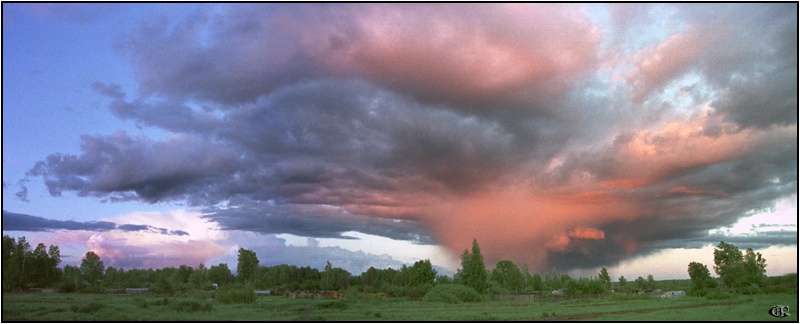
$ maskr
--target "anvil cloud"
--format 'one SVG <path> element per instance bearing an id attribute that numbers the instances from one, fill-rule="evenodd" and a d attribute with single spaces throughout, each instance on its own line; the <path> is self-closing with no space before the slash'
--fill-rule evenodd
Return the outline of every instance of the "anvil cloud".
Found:
<path id="1" fill-rule="evenodd" d="M 797 4 L 628 4 L 583 6 L 574 4 L 228 4 L 194 7 L 187 15 L 143 18 L 141 24 L 114 45 L 135 73 L 136 88 L 126 88 L 113 79 L 94 80 L 89 88 L 117 118 L 166 133 L 160 137 L 125 132 L 80 136 L 80 152 L 53 153 L 30 166 L 28 177 L 43 180 L 52 196 L 68 192 L 114 202 L 185 203 L 222 229 L 323 238 L 346 238 L 348 230 L 421 243 L 439 243 L 458 253 L 477 238 L 489 263 L 504 259 L 529 264 L 532 270 L 588 268 L 608 265 L 686 242 L 719 242 L 708 232 L 797 194 Z M 754 237 L 746 244 L 796 244 L 796 229 L 792 235 Z"/>

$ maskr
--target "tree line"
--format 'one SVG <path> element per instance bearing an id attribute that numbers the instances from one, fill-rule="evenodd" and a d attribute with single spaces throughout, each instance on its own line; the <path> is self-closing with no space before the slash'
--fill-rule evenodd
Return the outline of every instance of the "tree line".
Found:
<path id="1" fill-rule="evenodd" d="M 650 274 L 646 279 L 640 276 L 630 283 L 623 275 L 614 284 L 606 268 L 602 267 L 597 276 L 573 278 L 567 274 L 559 274 L 556 269 L 543 275 L 530 273 L 526 264 L 521 267 L 509 260 L 500 260 L 491 271 L 487 269 L 477 241 L 473 241 L 471 249 L 464 251 L 461 256 L 461 267 L 452 277 L 437 273 L 429 260 L 420 260 L 409 266 L 404 265 L 398 269 L 378 269 L 371 267 L 360 274 L 353 274 L 328 262 L 322 270 L 285 264 L 270 266 L 261 266 L 255 251 L 239 248 L 235 275 L 226 263 L 206 267 L 203 263 L 195 268 L 185 265 L 155 269 L 124 269 L 105 266 L 99 255 L 91 251 L 85 253 L 79 266 L 66 265 L 62 268 L 58 267 L 61 261 L 58 246 L 52 245 L 48 247 L 41 243 L 33 250 L 24 237 L 14 239 L 4 235 L 2 247 L 3 290 L 58 287 L 61 292 L 101 292 L 106 289 L 147 288 L 153 293 L 166 294 L 180 294 L 188 291 L 232 287 L 271 291 L 280 295 L 297 290 L 326 290 L 350 293 L 382 293 L 395 297 L 421 298 L 436 285 L 458 285 L 467 287 L 482 295 L 497 294 L 548 293 L 555 291 L 565 294 L 605 294 L 614 289 L 622 292 L 637 289 L 656 289 L 657 283 Z M 765 258 L 749 249 L 743 254 L 735 246 L 722 242 L 715 250 L 715 270 L 720 276 L 719 280 L 711 277 L 707 266 L 694 262 L 689 264 L 692 292 L 699 293 L 721 286 L 747 289 L 751 292 L 765 285 Z"/>

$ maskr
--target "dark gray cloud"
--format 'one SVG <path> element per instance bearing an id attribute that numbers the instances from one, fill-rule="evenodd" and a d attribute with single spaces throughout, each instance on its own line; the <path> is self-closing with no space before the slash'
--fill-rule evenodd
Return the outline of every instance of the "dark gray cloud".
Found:
<path id="1" fill-rule="evenodd" d="M 751 211 L 766 208 L 797 193 L 797 6 L 784 4 L 610 5 L 611 25 L 601 34 L 574 5 L 524 5 L 519 8 L 500 5 L 244 5 L 225 6 L 225 10 L 193 13 L 175 21 L 150 19 L 120 45 L 136 72 L 139 92 L 127 93 L 114 83 L 95 82 L 91 89 L 109 100 L 109 110 L 118 117 L 167 131 L 170 135 L 157 140 L 126 133 L 83 137 L 80 155 L 55 153 L 33 166 L 28 175 L 42 178 L 53 196 L 66 191 L 111 201 L 184 202 L 203 211 L 225 229 L 332 238 L 354 231 L 419 242 L 440 242 L 458 252 L 478 237 L 490 263 L 503 256 L 547 271 L 552 265 L 567 268 L 610 264 L 678 242 L 714 242 L 708 230 L 731 224 Z M 655 34 L 647 22 L 666 12 L 678 27 Z M 570 237 L 576 229 L 603 231 L 604 238 Z M 498 198 L 489 207 L 469 205 L 485 197 Z M 765 236 L 752 243 L 779 244 L 785 237 L 771 241 Z M 504 189 L 527 194 L 504 195 Z"/>
<path id="2" fill-rule="evenodd" d="M 96 231 L 103 232 L 112 230 L 116 230 L 130 232 L 144 231 L 158 233 L 166 235 L 176 235 L 180 236 L 189 234 L 182 230 L 168 231 L 167 229 L 154 227 L 149 225 L 125 224 L 117 224 L 113 222 L 104 221 L 86 222 L 56 220 L 35 216 L 10 212 L 3 210 L 2 218 L 4 231 L 28 231 L 37 232 L 67 230 L 75 230 Z"/>
<path id="3" fill-rule="evenodd" d="M 75 230 L 106 231 L 116 229 L 116 224 L 112 222 L 101 221 L 93 222 L 62 221 L 43 218 L 41 217 L 10 212 L 3 210 L 3 231 L 33 231 L 35 232 L 57 230 Z"/>
<path id="4" fill-rule="evenodd" d="M 123 224 L 125 225 L 118 225 L 117 228 L 124 231 L 145 231 L 149 230 L 152 226 L 146 225 L 145 225 Z"/>
<path id="5" fill-rule="evenodd" d="M 246 204 L 235 204 L 236 208 L 212 208 L 204 210 L 208 218 L 220 224 L 223 229 L 249 231 L 267 234 L 274 233 L 285 233 L 308 237 L 353 239 L 342 233 L 349 231 L 356 231 L 401 240 L 406 240 L 421 244 L 435 244 L 434 240 L 421 224 L 412 220 L 376 218 L 371 215 L 363 215 L 351 214 L 346 208 L 329 205 L 309 204 L 287 204 L 283 205 L 248 203 Z"/>
<path id="6" fill-rule="evenodd" d="M 136 193 L 136 198 L 150 202 L 174 199 L 186 199 L 189 192 L 198 192 L 204 187 L 213 186 L 215 178 L 232 175 L 238 163 L 238 155 L 231 149 L 224 147 L 213 147 L 213 143 L 209 143 L 195 137 L 176 134 L 156 142 L 144 137 L 120 132 L 110 136 L 82 136 L 82 156 L 54 154 L 39 162 L 27 173 L 31 176 L 42 176 L 51 195 L 60 196 L 63 191 L 75 191 L 80 196 L 106 196 L 113 193 L 119 193 L 118 199 L 128 193 Z M 201 195 L 190 199 L 204 199 Z"/>

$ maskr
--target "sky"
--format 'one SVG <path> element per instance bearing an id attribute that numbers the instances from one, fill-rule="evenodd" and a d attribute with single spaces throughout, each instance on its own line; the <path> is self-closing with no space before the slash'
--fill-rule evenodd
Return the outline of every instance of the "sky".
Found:
<path id="1" fill-rule="evenodd" d="M 61 247 L 63 264 L 78 265 L 86 251 L 96 251 L 107 266 L 127 269 L 226 263 L 234 269 L 239 247 L 255 251 L 262 265 L 288 264 L 324 268 L 326 260 L 357 275 L 370 267 L 395 269 L 428 258 L 440 273 L 453 274 L 460 266 L 460 254 L 477 239 L 489 269 L 501 259 L 527 265 L 531 272 L 558 272 L 589 277 L 605 266 L 613 278 L 653 275 L 657 279 L 688 278 L 688 262 L 698 261 L 713 269 L 713 249 L 721 240 L 765 255 L 768 276 L 797 272 L 798 86 L 797 3 L 670 4 L 305 4 L 3 3 L 2 8 L 2 234 Z"/>

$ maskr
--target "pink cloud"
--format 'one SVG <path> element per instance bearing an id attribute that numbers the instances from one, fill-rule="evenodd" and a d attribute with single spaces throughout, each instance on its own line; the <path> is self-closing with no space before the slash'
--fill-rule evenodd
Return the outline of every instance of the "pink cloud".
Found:
<path id="1" fill-rule="evenodd" d="M 699 62 L 705 54 L 717 44 L 719 35 L 699 26 L 691 26 L 683 32 L 673 35 L 657 46 L 644 49 L 635 54 L 634 59 L 635 70 L 626 77 L 632 88 L 631 98 L 635 102 L 642 102 L 653 92 L 662 88 L 677 77 L 686 72 L 695 64 Z"/>
<path id="2" fill-rule="evenodd" d="M 568 237 L 575 239 L 601 240 L 605 238 L 605 234 L 604 231 L 593 228 L 581 227 L 573 230 L 568 233 Z"/>
<path id="3" fill-rule="evenodd" d="M 71 251 L 83 251 L 69 260 L 64 260 L 69 264 L 78 265 L 86 249 L 93 251 L 99 255 L 105 266 L 124 268 L 158 268 L 178 266 L 182 264 L 194 266 L 226 253 L 228 248 L 225 246 L 226 234 L 220 230 L 217 224 L 202 218 L 199 212 L 175 211 L 162 213 L 146 212 L 136 212 L 108 219 L 118 224 L 128 224 L 147 225 L 154 228 L 164 229 L 167 231 L 126 231 L 117 229 L 102 232 L 80 231 L 58 231 L 49 236 L 50 241 Z M 170 232 L 182 231 L 189 235 L 170 235 Z"/>
<path id="4" fill-rule="evenodd" d="M 353 17 L 362 32 L 344 46 L 326 51 L 319 51 L 318 59 L 333 65 L 340 73 L 360 75 L 392 87 L 407 90 L 425 99 L 472 100 L 505 95 L 522 88 L 530 90 L 545 88 L 544 92 L 562 91 L 571 78 L 585 71 L 593 64 L 595 47 L 599 41 L 599 36 L 586 16 L 567 5 L 527 4 L 490 6 L 477 5 L 463 6 L 412 5 L 404 6 L 375 6 L 366 11 L 360 7 Z M 332 27 L 322 36 L 331 37 L 342 31 Z"/>

